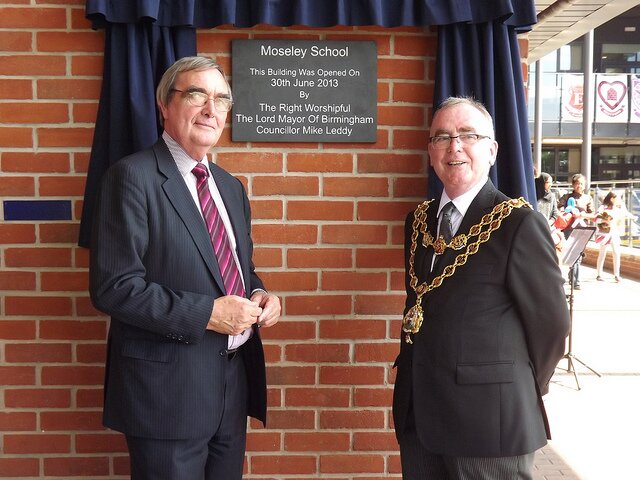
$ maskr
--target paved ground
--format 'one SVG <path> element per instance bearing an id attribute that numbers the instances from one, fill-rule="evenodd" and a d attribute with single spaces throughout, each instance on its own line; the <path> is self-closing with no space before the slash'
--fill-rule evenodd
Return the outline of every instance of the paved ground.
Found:
<path id="1" fill-rule="evenodd" d="M 575 357 L 603 376 L 599 377 L 579 362 L 574 362 L 577 379 L 566 371 L 568 360 L 562 360 L 553 378 L 549 393 L 544 399 L 550 420 L 553 440 L 536 455 L 534 480 L 640 480 L 637 456 L 640 452 L 640 350 L 640 282 L 624 279 L 618 284 L 613 282 L 613 277 L 605 272 L 605 282 L 596 282 L 594 269 L 582 265 L 580 275 L 582 289 L 574 292 L 574 304 L 572 350 Z"/>

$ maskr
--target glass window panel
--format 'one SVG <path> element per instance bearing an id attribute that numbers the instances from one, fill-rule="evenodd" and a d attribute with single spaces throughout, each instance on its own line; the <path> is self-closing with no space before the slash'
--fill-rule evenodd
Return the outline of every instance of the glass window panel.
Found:
<path id="1" fill-rule="evenodd" d="M 558 152 L 558 177 L 563 179 L 564 182 L 568 179 L 569 155 L 569 151 L 565 149 L 559 149 Z"/>
<path id="2" fill-rule="evenodd" d="M 541 164 L 542 172 L 546 172 L 555 177 L 555 170 L 556 172 L 555 163 L 555 154 L 554 150 L 543 150 L 541 157 Z"/>
<path id="3" fill-rule="evenodd" d="M 626 180 L 635 178 L 639 178 L 639 169 L 635 166 L 640 164 L 640 146 L 612 146 L 610 147 L 601 147 L 594 151 L 593 166 L 594 164 L 594 180 Z"/>
<path id="4" fill-rule="evenodd" d="M 541 72 L 557 72 L 557 60 L 558 52 L 557 50 L 550 53 L 545 56 L 540 60 L 541 66 Z"/>
<path id="5" fill-rule="evenodd" d="M 603 43 L 602 46 L 602 54 L 632 53 L 636 54 L 640 52 L 640 44 L 625 44 Z"/>
<path id="6" fill-rule="evenodd" d="M 575 43 L 573 44 L 565 45 L 559 49 L 559 71 L 573 71 L 578 72 L 582 71 L 582 43 Z"/>
<path id="7" fill-rule="evenodd" d="M 561 88 L 559 84 L 560 76 L 556 73 L 543 73 L 542 77 L 540 93 L 542 96 L 542 121 L 558 121 L 560 112 Z"/>
<path id="8" fill-rule="evenodd" d="M 569 149 L 553 148 L 547 148 L 542 150 L 541 157 L 541 171 L 548 173 L 554 178 L 554 181 L 562 183 L 567 182 L 569 176 L 568 172 L 569 160 Z"/>

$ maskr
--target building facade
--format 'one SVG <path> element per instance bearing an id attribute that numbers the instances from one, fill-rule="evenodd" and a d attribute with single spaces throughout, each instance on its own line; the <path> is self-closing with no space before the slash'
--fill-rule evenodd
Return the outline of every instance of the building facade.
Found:
<path id="1" fill-rule="evenodd" d="M 591 134 L 591 182 L 612 182 L 640 179 L 640 7 L 635 7 L 595 29 L 593 33 L 593 87 L 590 92 L 584 92 L 585 59 L 584 52 L 588 47 L 582 37 L 556 50 L 529 66 L 529 122 L 532 139 L 534 134 L 536 91 L 536 76 L 541 75 L 540 81 L 542 137 L 541 171 L 549 173 L 559 182 L 567 182 L 573 173 L 581 172 L 583 131 L 583 102 L 585 93 L 590 95 L 592 111 Z"/>

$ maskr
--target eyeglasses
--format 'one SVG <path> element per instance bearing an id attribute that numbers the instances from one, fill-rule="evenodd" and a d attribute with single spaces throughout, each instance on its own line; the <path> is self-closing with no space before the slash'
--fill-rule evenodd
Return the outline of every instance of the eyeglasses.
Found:
<path id="1" fill-rule="evenodd" d="M 226 112 L 230 111 L 234 101 L 228 96 L 211 96 L 206 93 L 199 91 L 187 91 L 176 89 L 171 89 L 171 91 L 180 92 L 185 99 L 193 106 L 202 107 L 206 105 L 209 100 L 213 100 L 215 108 L 220 112 Z"/>
<path id="2" fill-rule="evenodd" d="M 452 139 L 458 139 L 463 145 L 468 146 L 475 145 L 479 141 L 491 137 L 474 133 L 464 133 L 456 136 L 446 135 L 440 135 L 434 136 L 429 139 L 434 148 L 439 149 L 444 149 L 448 147 Z"/>

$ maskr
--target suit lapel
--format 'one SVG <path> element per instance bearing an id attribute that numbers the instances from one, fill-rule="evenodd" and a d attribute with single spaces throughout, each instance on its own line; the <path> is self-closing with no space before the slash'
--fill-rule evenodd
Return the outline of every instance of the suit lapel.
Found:
<path id="1" fill-rule="evenodd" d="M 492 181 L 488 180 L 473 200 L 468 208 L 456 233 L 456 235 L 463 233 L 468 234 L 469 230 L 475 225 L 479 223 L 484 215 L 491 212 L 496 203 L 496 195 L 499 191 L 493 186 Z M 433 276 L 440 275 L 446 266 L 454 263 L 457 255 L 464 253 L 465 249 L 461 250 L 446 249 L 434 268 Z"/>
<path id="2" fill-rule="evenodd" d="M 197 249 L 221 291 L 225 291 L 223 280 L 215 255 L 210 237 L 203 219 L 195 204 L 191 195 L 164 141 L 160 140 L 153 147 L 158 164 L 159 171 L 166 177 L 162 187 L 168 199 L 183 222 L 192 238 Z"/>
<path id="3" fill-rule="evenodd" d="M 489 180 L 478 193 L 470 205 L 457 232 L 458 233 L 468 233 L 471 227 L 479 223 L 484 215 L 491 212 L 496 203 L 495 199 L 497 191 L 490 180 Z"/>
<path id="4" fill-rule="evenodd" d="M 438 199 L 430 203 L 427 213 L 427 230 L 435 240 L 437 237 L 437 226 L 438 222 L 437 213 L 440 200 Z M 433 271 L 430 270 L 433 262 L 434 252 L 433 246 L 425 249 L 422 249 L 425 253 L 422 267 L 426 274 L 425 276 L 430 284 L 434 276 L 437 269 L 437 265 L 434 265 Z M 419 240 L 422 241 L 422 235 Z M 438 263 L 436 259 L 436 264 Z"/>

